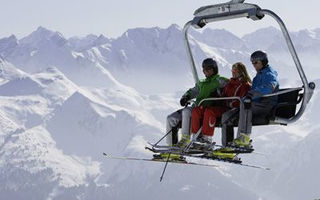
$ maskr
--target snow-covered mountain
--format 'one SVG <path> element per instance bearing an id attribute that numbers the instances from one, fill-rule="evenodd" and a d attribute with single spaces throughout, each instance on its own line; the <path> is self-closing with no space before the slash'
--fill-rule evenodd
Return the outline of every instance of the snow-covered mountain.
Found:
<path id="1" fill-rule="evenodd" d="M 99 87 L 105 84 L 106 76 L 112 76 L 121 83 L 132 86 L 140 92 L 148 94 L 162 92 L 173 92 L 182 88 L 191 86 L 193 78 L 190 72 L 182 37 L 182 29 L 176 25 L 172 25 L 166 29 L 158 28 L 142 28 L 130 29 L 116 39 L 109 39 L 104 36 L 89 35 L 81 38 L 76 36 L 66 40 L 61 33 L 48 30 L 41 27 L 29 35 L 19 40 L 14 35 L 0 40 L 0 55 L 19 68 L 31 73 L 38 72 L 52 66 L 56 67 L 78 85 Z M 275 66 L 279 66 L 279 73 L 281 77 L 285 77 L 287 69 L 294 65 L 283 39 L 282 34 L 277 28 L 269 27 L 257 31 L 240 38 L 225 30 L 207 29 L 202 32 L 190 31 L 192 47 L 197 65 L 200 66 L 202 60 L 207 57 L 213 57 L 219 62 L 221 75 L 231 76 L 230 68 L 233 63 L 241 61 L 250 66 L 249 56 L 255 49 L 261 49 L 268 52 L 271 63 Z M 318 76 L 320 71 L 315 68 L 319 51 L 320 38 L 317 29 L 311 31 L 305 30 L 291 33 L 294 42 L 302 62 L 305 66 L 308 73 L 314 78 Z M 89 76 L 94 77 L 95 80 L 85 78 Z M 253 76 L 254 70 L 249 68 Z M 199 76 L 203 75 L 199 69 Z"/>
<path id="2" fill-rule="evenodd" d="M 155 142 L 163 135 L 166 115 L 179 108 L 178 101 L 184 90 L 194 84 L 186 58 L 182 35 L 182 29 L 175 24 L 167 28 L 138 28 L 129 30 L 119 37 L 114 39 L 103 36 L 90 35 L 83 37 L 66 38 L 60 33 L 41 27 L 22 39 L 18 39 L 14 35 L 0 40 L 0 195 L 5 199 L 156 199 L 296 199 L 315 199 L 320 197 L 316 185 L 319 176 L 316 170 L 320 162 L 317 158 L 317 133 L 319 129 L 319 119 L 314 111 L 319 109 L 319 90 L 317 90 L 303 118 L 298 122 L 287 127 L 262 127 L 254 128 L 253 140 L 257 152 L 262 152 L 269 155 L 253 154 L 241 157 L 244 162 L 272 167 L 270 172 L 246 168 L 218 162 L 211 162 L 220 166 L 216 168 L 210 168 L 169 165 L 163 183 L 158 183 L 163 165 L 155 163 L 127 162 L 103 159 L 102 152 L 118 155 L 141 157 L 152 157 L 143 147 L 149 142 Z M 269 26 L 240 38 L 225 30 L 207 29 L 202 32 L 191 31 L 191 43 L 197 65 L 206 57 L 213 57 L 218 61 L 221 75 L 231 76 L 230 67 L 234 62 L 241 61 L 247 65 L 251 75 L 255 75 L 249 60 L 250 53 L 258 48 L 268 51 L 270 62 L 279 72 L 282 87 L 293 86 L 300 86 L 299 77 L 292 67 L 293 63 L 287 51 L 279 30 Z M 319 54 L 320 30 L 316 29 L 290 33 L 294 42 L 308 78 L 319 84 L 320 71 L 316 68 Z M 218 130 L 214 139 L 220 141 Z"/>

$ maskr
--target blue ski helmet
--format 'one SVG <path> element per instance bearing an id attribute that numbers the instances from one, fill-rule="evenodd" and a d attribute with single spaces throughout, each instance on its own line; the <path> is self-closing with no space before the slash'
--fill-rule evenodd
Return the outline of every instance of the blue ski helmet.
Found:
<path id="1" fill-rule="evenodd" d="M 266 66 L 268 63 L 268 58 L 266 53 L 260 50 L 258 50 L 251 54 L 251 59 L 250 57 L 251 62 L 260 61 L 262 62 L 263 66 Z"/>

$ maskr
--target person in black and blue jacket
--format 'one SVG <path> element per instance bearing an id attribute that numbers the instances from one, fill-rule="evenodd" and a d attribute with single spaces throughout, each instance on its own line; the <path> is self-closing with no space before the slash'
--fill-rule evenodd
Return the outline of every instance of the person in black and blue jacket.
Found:
<path id="1" fill-rule="evenodd" d="M 244 147 L 248 147 L 250 144 L 250 136 L 252 128 L 252 116 L 266 117 L 277 103 L 277 97 L 275 96 L 267 98 L 260 98 L 261 96 L 271 94 L 277 92 L 279 89 L 278 73 L 268 64 L 268 60 L 267 55 L 265 52 L 259 50 L 252 53 L 251 57 L 251 61 L 257 73 L 253 80 L 251 89 L 248 93 L 245 99 L 243 99 L 244 103 L 242 109 L 240 109 L 238 128 L 237 138 L 232 142 L 234 146 Z"/>

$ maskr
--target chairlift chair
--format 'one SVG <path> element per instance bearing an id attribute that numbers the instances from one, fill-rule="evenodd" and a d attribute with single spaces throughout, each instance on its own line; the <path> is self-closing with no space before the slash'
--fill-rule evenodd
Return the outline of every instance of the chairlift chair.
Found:
<path id="1" fill-rule="evenodd" d="M 197 9 L 194 13 L 194 18 L 190 21 L 186 23 L 183 29 L 185 46 L 186 46 L 188 59 L 192 70 L 194 81 L 197 83 L 199 79 L 189 41 L 188 32 L 189 28 L 192 27 L 196 29 L 201 29 L 207 24 L 212 22 L 232 19 L 237 18 L 249 18 L 253 20 L 259 20 L 263 19 L 265 15 L 269 15 L 276 20 L 280 27 L 292 57 L 301 79 L 303 86 L 301 87 L 281 89 L 277 92 L 269 95 L 265 95 L 260 98 L 266 98 L 274 96 L 278 96 L 278 102 L 273 111 L 265 118 L 254 117 L 252 123 L 253 126 L 275 124 L 286 125 L 297 121 L 301 117 L 305 110 L 307 105 L 312 97 L 315 86 L 314 82 L 308 82 L 293 44 L 286 27 L 280 17 L 270 10 L 262 9 L 258 6 L 254 4 L 244 3 L 244 0 L 233 0 L 226 3 L 206 6 Z M 241 99 L 237 97 L 223 97 L 221 98 L 208 98 L 201 101 L 199 105 L 205 101 L 211 101 L 231 99 Z M 300 109 L 296 112 L 297 105 L 301 103 Z M 236 121 L 232 126 L 237 126 Z M 217 126 L 222 126 L 218 122 Z"/>

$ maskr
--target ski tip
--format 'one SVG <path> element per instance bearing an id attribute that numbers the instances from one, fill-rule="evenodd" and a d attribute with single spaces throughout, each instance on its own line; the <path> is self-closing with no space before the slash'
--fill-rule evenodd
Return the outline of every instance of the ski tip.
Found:
<path id="1" fill-rule="evenodd" d="M 272 169 L 268 167 L 259 166 L 255 166 L 255 168 L 262 169 L 263 170 L 270 171 Z"/>
<path id="2" fill-rule="evenodd" d="M 107 156 L 107 154 L 103 152 L 103 155 L 106 156 Z"/>
<path id="3" fill-rule="evenodd" d="M 150 142 L 148 142 L 146 143 L 152 146 L 153 146 L 155 145 Z"/>

